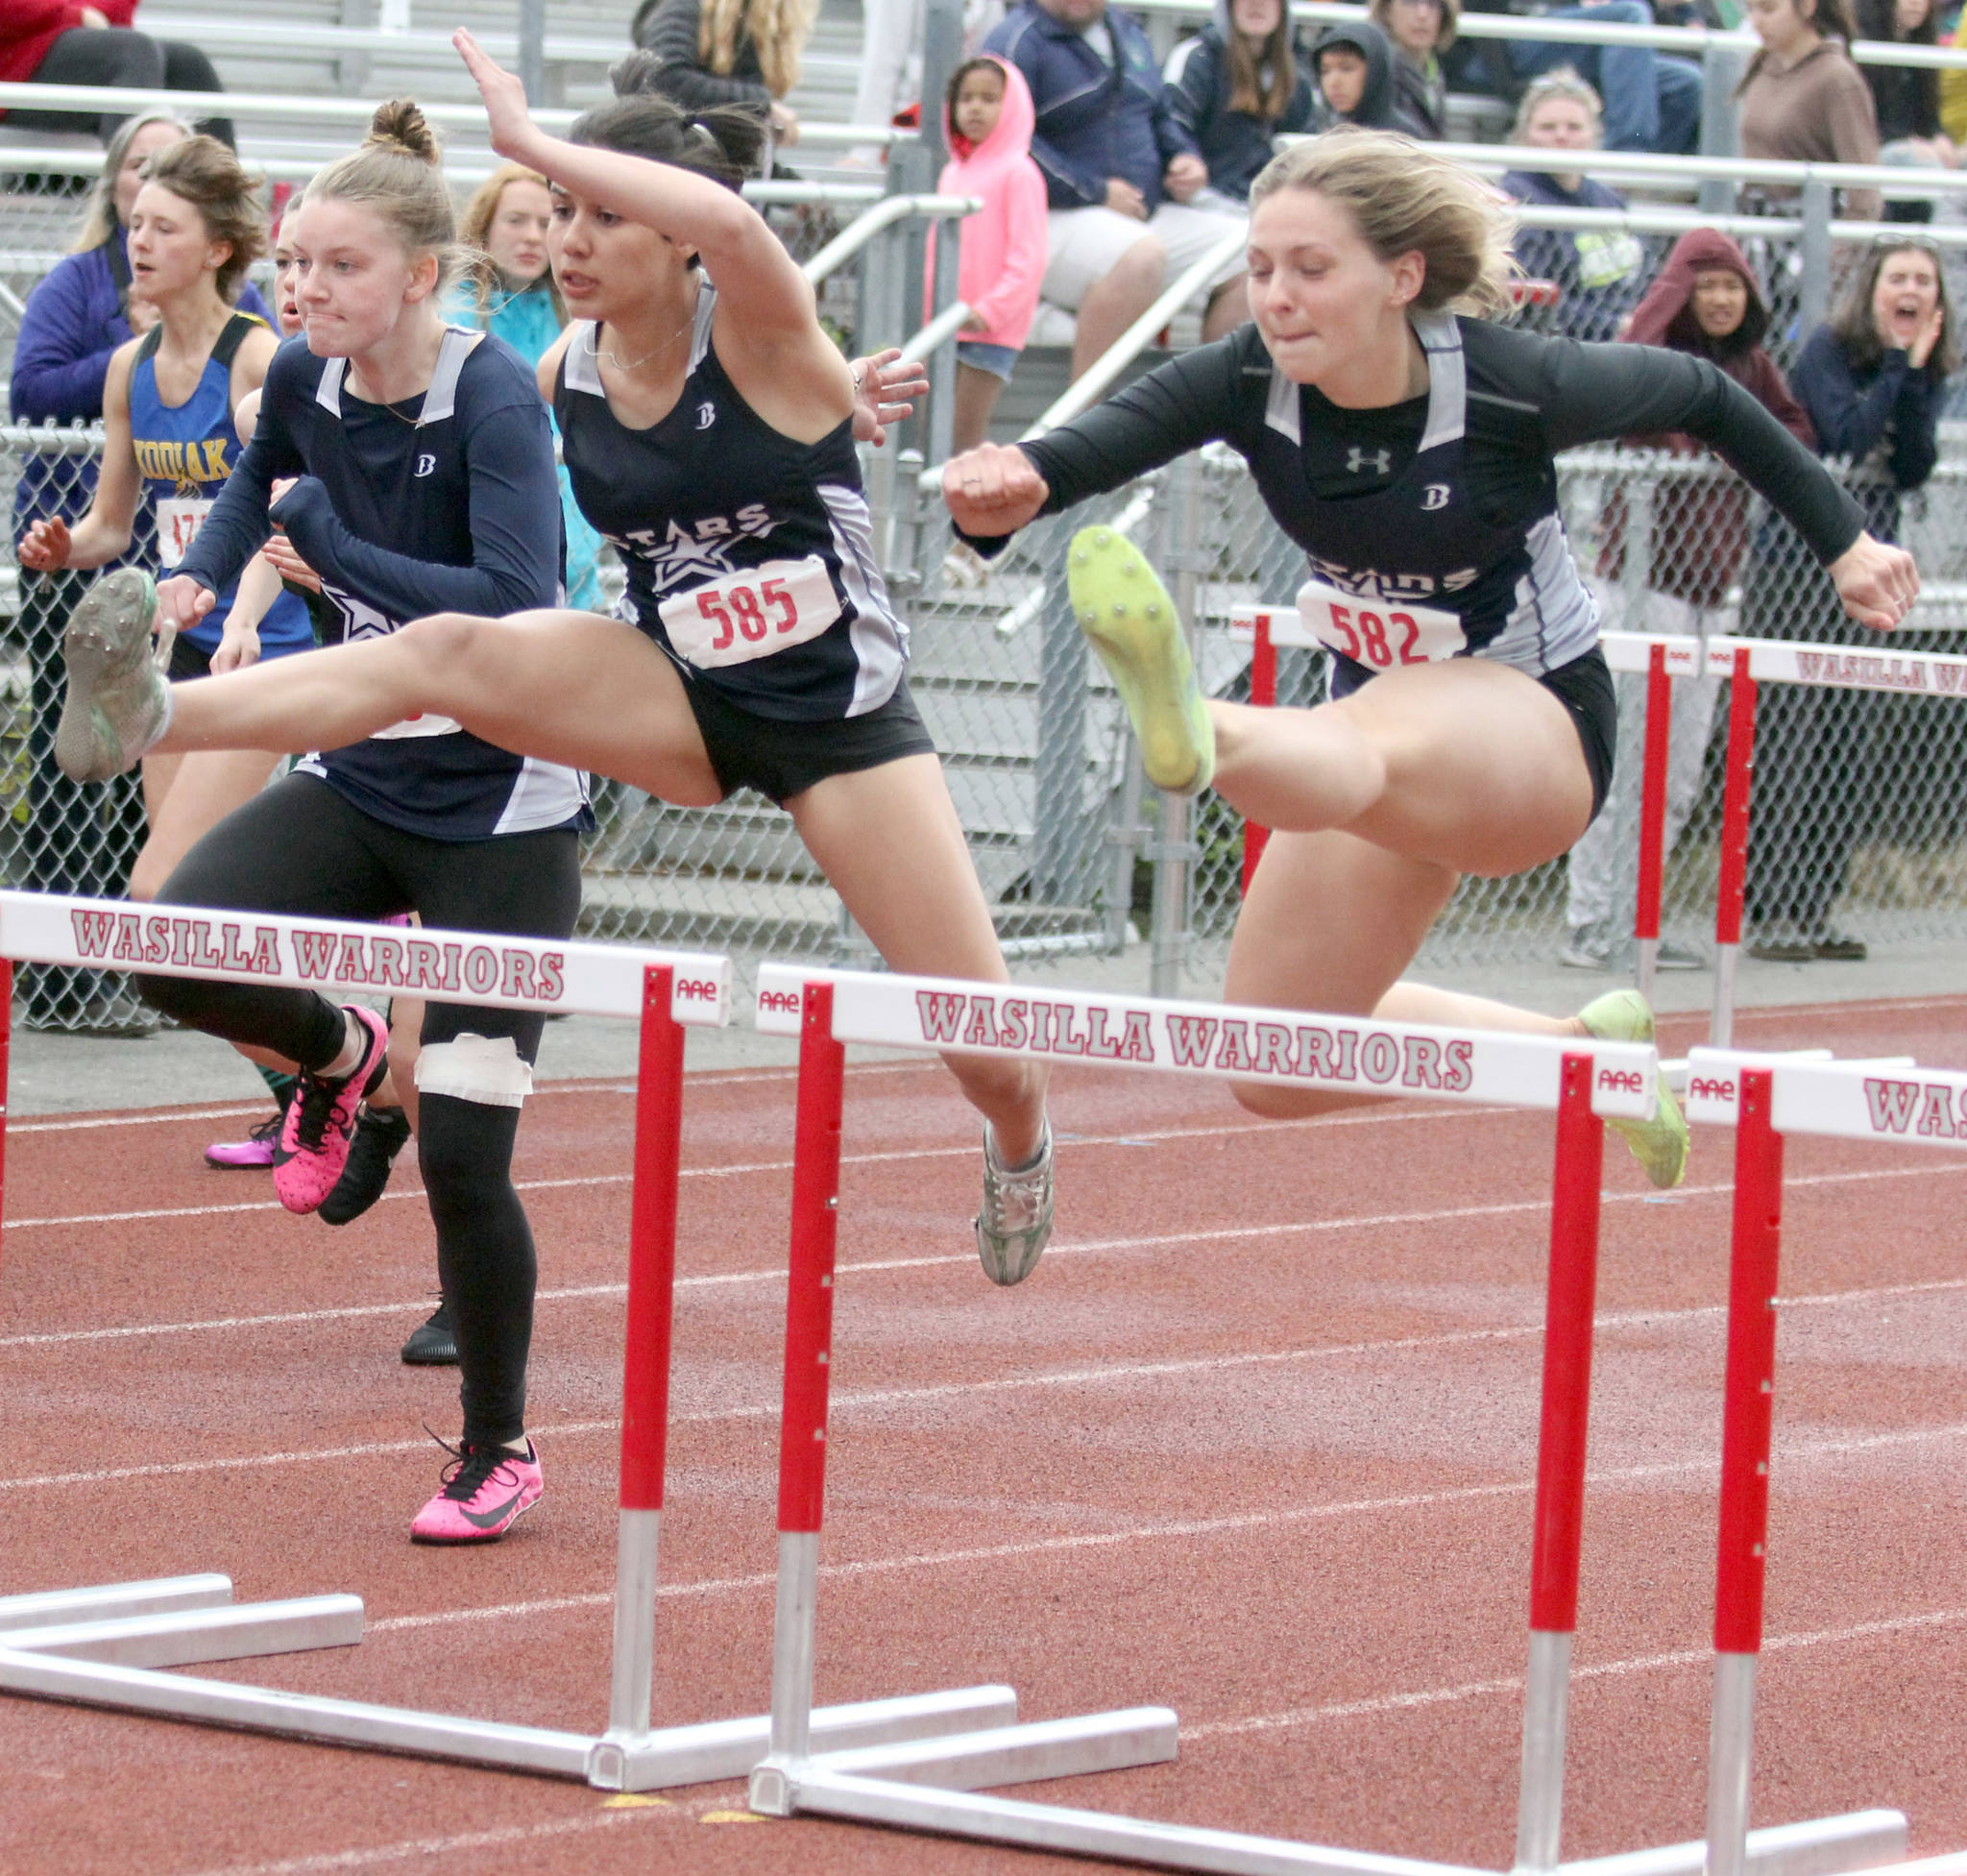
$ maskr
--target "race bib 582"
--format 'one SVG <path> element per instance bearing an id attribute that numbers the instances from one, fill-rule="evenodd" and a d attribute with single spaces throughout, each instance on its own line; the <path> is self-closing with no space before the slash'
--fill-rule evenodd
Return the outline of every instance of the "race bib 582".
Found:
<path id="1" fill-rule="evenodd" d="M 663 599 L 658 610 L 676 652 L 697 668 L 723 667 L 767 657 L 820 636 L 839 615 L 841 609 L 824 562 L 815 554 L 801 559 L 769 561 Z"/>
<path id="2" fill-rule="evenodd" d="M 1409 602 L 1359 598 L 1315 579 L 1300 587 L 1297 600 L 1304 625 L 1323 644 L 1359 664 L 1377 670 L 1445 660 L 1466 649 L 1468 639 L 1456 614 Z"/>

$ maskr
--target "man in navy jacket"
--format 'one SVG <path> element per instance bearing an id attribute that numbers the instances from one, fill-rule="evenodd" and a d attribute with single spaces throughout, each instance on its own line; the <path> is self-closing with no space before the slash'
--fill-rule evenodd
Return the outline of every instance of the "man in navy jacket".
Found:
<path id="1" fill-rule="evenodd" d="M 1079 315 L 1073 361 L 1075 378 L 1098 359 L 1174 279 L 1244 223 L 1242 215 L 1190 205 L 1209 182 L 1206 164 L 1174 114 L 1152 46 L 1140 26 L 1101 0 L 1025 0 L 989 34 L 984 47 L 1018 65 L 1032 91 L 1037 116 L 1031 154 L 1046 179 L 1050 210 L 1045 299 Z M 1218 338 L 1247 318 L 1241 255 L 1226 260 L 1205 284 L 1204 338 Z"/>

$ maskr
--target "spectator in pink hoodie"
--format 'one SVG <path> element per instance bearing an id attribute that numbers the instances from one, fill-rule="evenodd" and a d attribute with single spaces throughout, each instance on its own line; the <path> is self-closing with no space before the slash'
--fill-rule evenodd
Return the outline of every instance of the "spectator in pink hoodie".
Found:
<path id="1" fill-rule="evenodd" d="M 973 309 L 959 342 L 952 448 L 959 453 L 984 442 L 997 398 L 1011 374 L 1034 315 L 1047 259 L 1047 194 L 1043 176 L 1029 154 L 1035 113 L 1026 80 L 1015 66 L 997 57 L 980 56 L 959 64 L 949 81 L 944 103 L 944 130 L 953 158 L 940 176 L 939 192 L 982 198 L 984 208 L 961 222 L 958 296 Z"/>

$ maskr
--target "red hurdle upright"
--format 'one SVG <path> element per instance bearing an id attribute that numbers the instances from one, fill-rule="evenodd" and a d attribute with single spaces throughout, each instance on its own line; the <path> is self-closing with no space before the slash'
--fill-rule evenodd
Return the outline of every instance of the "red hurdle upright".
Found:
<path id="1" fill-rule="evenodd" d="M 1250 701 L 1253 705 L 1272 707 L 1276 702 L 1276 647 L 1272 635 L 1271 614 L 1260 610 L 1253 615 Z M 1241 893 L 1247 898 L 1252 879 L 1267 843 L 1269 829 L 1246 818 L 1244 825 L 1241 874 Z"/>
<path id="2" fill-rule="evenodd" d="M 1745 645 L 1734 646 L 1729 716 L 1729 731 L 1715 923 L 1716 977 L 1710 1034 L 1711 1046 L 1725 1049 L 1732 1039 L 1736 981 L 1743 925 L 1758 685 L 1751 669 L 1751 648 Z"/>

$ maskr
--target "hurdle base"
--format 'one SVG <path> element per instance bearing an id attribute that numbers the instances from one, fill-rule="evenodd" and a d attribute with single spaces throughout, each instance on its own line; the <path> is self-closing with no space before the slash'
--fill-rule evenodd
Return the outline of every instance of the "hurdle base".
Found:
<path id="1" fill-rule="evenodd" d="M 788 1765 L 769 1763 L 754 1774 L 752 1807 L 775 1815 L 814 1815 L 935 1835 L 1225 1876 L 1479 1876 L 1468 1866 L 1336 1848 L 1195 1826 L 1173 1824 L 910 1783 L 895 1775 L 869 1776 L 817 1757 Z M 1747 1866 L 1754 1876 L 1840 1876 L 1900 1862 L 1905 1854 L 1907 1822 L 1900 1812 L 1876 1810 L 1756 1831 L 1748 1839 Z M 1562 1876 L 1701 1876 L 1706 1842 L 1696 1841 L 1558 1865 Z"/>
<path id="2" fill-rule="evenodd" d="M 770 1723 L 767 1715 L 600 1737 L 416 1711 L 161 1671 L 185 1666 L 360 1644 L 364 1611 L 359 1596 L 334 1596 L 234 1605 L 230 1579 L 203 1575 L 0 1598 L 0 1692 L 325 1743 L 577 1780 L 609 1791 L 635 1791 L 744 1777 L 766 1756 Z M 812 1716 L 812 1740 L 829 1750 L 873 1751 L 948 1735 L 988 1739 L 1015 1726 L 1017 1695 L 1007 1686 L 981 1686 L 818 1709 Z"/>

